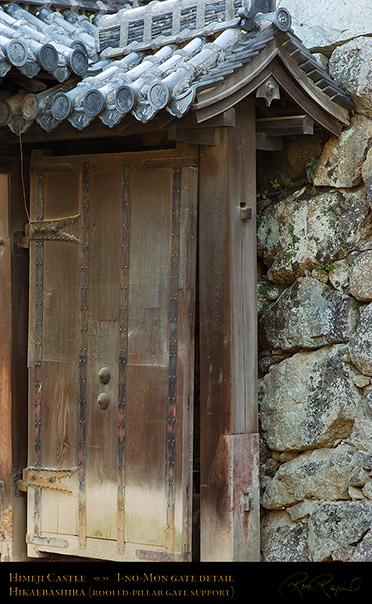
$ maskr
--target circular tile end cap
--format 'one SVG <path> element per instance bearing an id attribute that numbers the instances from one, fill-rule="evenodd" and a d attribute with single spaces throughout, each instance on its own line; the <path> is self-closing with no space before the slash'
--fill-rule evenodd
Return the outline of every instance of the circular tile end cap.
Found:
<path id="1" fill-rule="evenodd" d="M 282 7 L 276 10 L 274 23 L 275 25 L 280 31 L 286 32 L 290 30 L 292 23 L 292 18 L 290 13 L 288 9 Z"/>
<path id="2" fill-rule="evenodd" d="M 74 40 L 70 45 L 70 48 L 75 49 L 81 50 L 85 55 L 88 55 L 88 51 L 86 46 L 82 41 L 78 40 Z"/>
<path id="3" fill-rule="evenodd" d="M 39 61 L 42 68 L 46 71 L 52 71 L 57 68 L 59 60 L 58 53 L 56 49 L 52 45 L 47 43 L 42 46 L 39 52 Z"/>
<path id="4" fill-rule="evenodd" d="M 23 99 L 21 105 L 21 112 L 25 120 L 32 120 L 36 118 L 40 110 L 40 105 L 38 101 L 37 96 L 33 93 L 28 93 Z"/>
<path id="5" fill-rule="evenodd" d="M 72 103 L 68 96 L 64 93 L 58 93 L 53 100 L 51 110 L 52 114 L 55 119 L 60 121 L 66 118 L 71 113 L 72 107 Z"/>
<path id="6" fill-rule="evenodd" d="M 26 47 L 21 40 L 12 39 L 7 45 L 6 50 L 7 58 L 11 64 L 17 67 L 21 67 L 26 63 L 27 59 L 27 51 Z"/>
<path id="7" fill-rule="evenodd" d="M 72 52 L 70 59 L 70 66 L 72 70 L 76 75 L 81 76 L 85 74 L 87 70 L 88 66 L 88 58 L 86 54 L 82 50 L 75 48 Z"/>
<path id="8" fill-rule="evenodd" d="M 10 120 L 11 120 L 12 114 L 9 103 L 4 99 L 0 101 L 0 126 L 4 126 L 8 124 L 9 124 Z"/>
<path id="9" fill-rule="evenodd" d="M 97 116 L 102 110 L 104 105 L 105 100 L 103 94 L 99 90 L 95 89 L 91 89 L 85 94 L 82 102 L 83 108 L 85 112 L 88 116 L 93 117 Z"/>
<path id="10" fill-rule="evenodd" d="M 149 86 L 147 97 L 152 107 L 159 110 L 165 107 L 168 103 L 170 98 L 170 94 L 168 89 L 166 85 L 162 82 L 155 82 Z"/>
<path id="11" fill-rule="evenodd" d="M 114 103 L 118 111 L 125 113 L 127 113 L 133 108 L 136 98 L 136 96 L 132 88 L 128 85 L 122 85 L 116 90 Z"/>

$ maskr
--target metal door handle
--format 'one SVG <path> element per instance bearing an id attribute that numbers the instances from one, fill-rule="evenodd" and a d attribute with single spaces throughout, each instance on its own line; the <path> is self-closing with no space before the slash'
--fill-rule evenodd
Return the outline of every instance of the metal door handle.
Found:
<path id="1" fill-rule="evenodd" d="M 99 379 L 102 384 L 108 384 L 110 380 L 111 376 L 110 371 L 107 367 L 102 367 L 99 371 L 98 373 Z"/>
<path id="2" fill-rule="evenodd" d="M 98 396 L 97 401 L 98 406 L 103 410 L 106 410 L 108 407 L 110 403 L 110 398 L 108 394 L 103 392 Z"/>

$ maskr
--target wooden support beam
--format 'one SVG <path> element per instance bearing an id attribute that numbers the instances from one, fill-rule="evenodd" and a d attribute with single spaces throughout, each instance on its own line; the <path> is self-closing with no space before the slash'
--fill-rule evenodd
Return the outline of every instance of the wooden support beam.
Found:
<path id="1" fill-rule="evenodd" d="M 0 302 L 0 321 L 1 325 L 0 358 L 1 383 L 0 396 L 0 409 L 2 428 L 0 444 L 0 461 L 2 486 L 0 531 L 1 537 L 1 547 L 0 552 L 2 560 L 11 560 L 12 552 L 12 529 L 13 525 L 12 484 L 12 427 L 11 423 L 12 417 L 11 359 L 11 242 L 9 218 L 9 201 L 10 191 L 8 174 L 0 174 L 0 249 L 0 280 L 3 291 Z"/>
<path id="2" fill-rule="evenodd" d="M 125 116 L 120 123 L 113 128 L 109 128 L 96 119 L 85 129 L 78 131 L 67 122 L 62 123 L 54 130 L 47 134 L 36 122 L 22 137 L 23 143 L 32 143 L 83 140 L 104 138 L 138 136 L 150 136 L 156 133 L 160 134 L 170 128 L 177 126 L 177 133 L 180 129 L 185 130 L 201 129 L 200 125 L 196 122 L 192 113 L 179 120 L 165 111 L 160 113 L 148 124 L 143 124 L 130 115 Z M 206 142 L 209 136 L 211 141 L 215 135 L 207 134 L 206 130 L 218 127 L 235 127 L 235 110 L 232 108 L 203 123 L 200 141 L 192 138 L 192 133 L 183 133 L 182 138 L 169 138 L 176 141 L 190 143 L 205 145 L 214 143 Z M 1 144 L 19 144 L 18 137 L 5 126 L 1 131 Z"/>
<path id="3" fill-rule="evenodd" d="M 273 151 L 283 150 L 283 138 L 279 136 L 269 136 L 261 132 L 256 132 L 256 150 Z"/>
<path id="4" fill-rule="evenodd" d="M 263 133 L 270 137 L 281 136 L 286 136 L 304 134 L 312 135 L 314 131 L 314 121 L 307 115 L 294 115 L 296 116 L 274 117 L 260 118 L 256 120 L 256 127 L 257 133 Z"/>
<path id="5" fill-rule="evenodd" d="M 173 125 L 168 128 L 168 140 L 190 144 L 195 144 L 203 146 L 208 145 L 215 145 L 217 138 L 216 128 L 183 128 L 176 125 Z"/>
<path id="6" fill-rule="evenodd" d="M 203 128 L 218 127 L 235 127 L 235 109 L 232 107 L 214 117 L 210 119 L 203 122 Z M 182 120 L 184 126 L 188 125 L 188 122 L 192 122 L 193 127 L 200 127 L 200 125 L 197 121 L 194 112 L 192 112 L 187 114 Z"/>
<path id="7" fill-rule="evenodd" d="M 254 443 L 258 437 L 257 419 L 256 302 L 255 165 L 255 135 L 254 98 L 248 98 L 236 108 L 236 128 L 218 128 L 217 145 L 204 147 L 200 154 L 199 216 L 200 284 L 200 337 L 201 473 L 201 561 L 247 561 L 259 560 L 259 513 L 258 498 L 254 499 L 251 510 L 244 512 L 243 500 L 247 493 L 258 487 L 258 460 Z M 247 476 L 255 486 L 249 488 Z"/>

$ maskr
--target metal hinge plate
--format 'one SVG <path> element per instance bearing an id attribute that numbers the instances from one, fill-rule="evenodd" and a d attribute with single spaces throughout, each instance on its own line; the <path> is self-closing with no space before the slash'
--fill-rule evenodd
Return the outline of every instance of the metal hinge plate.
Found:
<path id="1" fill-rule="evenodd" d="M 67 540 L 59 538 L 53 537 L 46 537 L 38 535 L 34 535 L 26 534 L 26 543 L 41 546 L 55 547 L 62 548 L 67 548 L 69 544 Z"/>
<path id="2" fill-rule="evenodd" d="M 179 553 L 179 554 L 166 551 L 146 550 L 142 549 L 138 549 L 135 556 L 141 560 L 152 561 L 174 562 L 191 561 L 191 552 L 187 552 L 183 554 Z"/>
<path id="3" fill-rule="evenodd" d="M 66 227 L 74 224 L 81 218 L 81 214 L 78 214 L 60 219 L 56 219 L 37 221 L 32 221 L 26 225 L 25 230 L 26 235 L 29 240 L 42 241 L 62 241 L 77 242 L 79 241 L 77 237 L 63 230 Z"/>
<path id="4" fill-rule="evenodd" d="M 75 215 L 66 217 L 65 218 L 39 221 L 32 221 L 25 225 L 25 231 L 15 231 L 13 235 L 14 251 L 18 252 L 22 249 L 29 249 L 30 241 L 58 241 L 79 242 L 79 239 L 74 235 L 65 231 L 64 228 L 74 224 L 79 220 L 81 216 L 79 213 Z"/>
<path id="5" fill-rule="evenodd" d="M 26 490 L 30 487 L 34 487 L 56 491 L 62 492 L 68 494 L 73 494 L 72 488 L 62 482 L 63 479 L 71 477 L 73 473 L 77 471 L 77 468 L 66 470 L 44 469 L 31 468 L 23 469 L 23 479 L 20 483 L 19 490 Z"/>

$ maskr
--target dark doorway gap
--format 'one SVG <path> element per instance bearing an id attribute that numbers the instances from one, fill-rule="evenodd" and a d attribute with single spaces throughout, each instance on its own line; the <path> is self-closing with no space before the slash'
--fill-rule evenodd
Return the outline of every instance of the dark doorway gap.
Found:
<path id="1" fill-rule="evenodd" d="M 192 561 L 196 562 L 200 561 L 200 338 L 199 305 L 199 294 L 198 243 L 197 246 L 196 286 L 195 307 L 195 350 L 194 373 L 194 409 L 193 432 L 193 491 L 192 514 L 192 540 L 193 546 L 192 557 Z"/>

